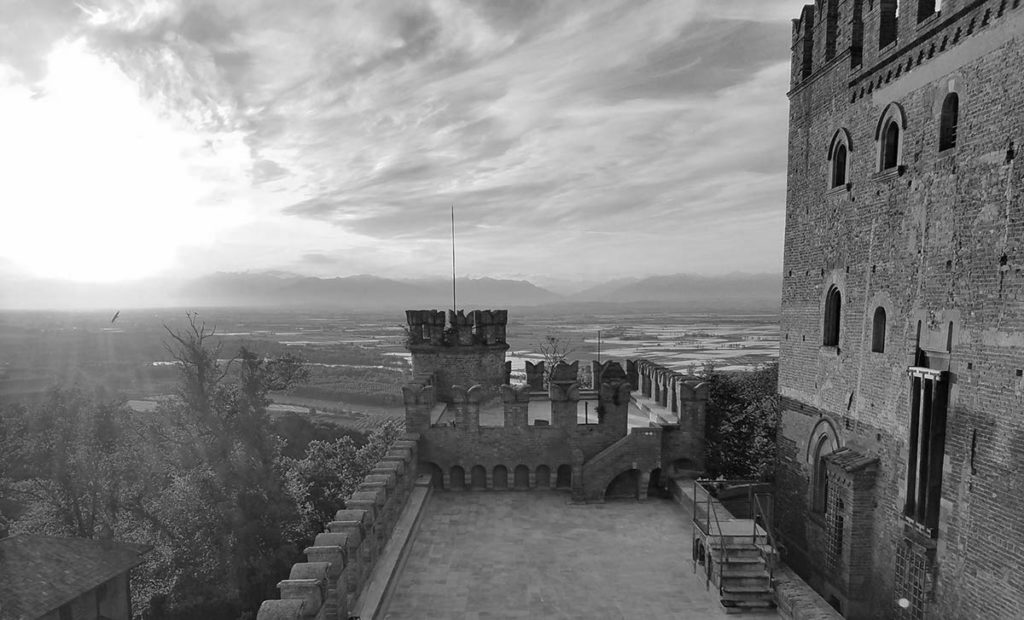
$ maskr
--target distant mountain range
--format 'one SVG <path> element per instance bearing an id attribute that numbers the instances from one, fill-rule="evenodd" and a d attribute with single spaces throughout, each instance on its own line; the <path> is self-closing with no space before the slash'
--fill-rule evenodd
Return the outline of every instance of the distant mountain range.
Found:
<path id="1" fill-rule="evenodd" d="M 324 307 L 344 309 L 401 308 L 450 308 L 452 299 L 451 280 L 393 280 L 370 275 L 332 278 L 320 278 L 273 272 L 269 273 L 216 273 L 180 283 L 148 281 L 127 284 L 89 285 L 37 280 L 0 282 L 0 308 L 26 308 L 168 306 Z M 614 280 L 570 294 L 559 294 L 524 280 L 484 278 L 475 279 L 461 278 L 456 281 L 458 305 L 465 308 L 488 308 L 575 304 L 656 305 L 687 309 L 778 310 L 781 294 L 781 276 L 777 274 L 732 274 L 721 276 L 675 275 Z"/>

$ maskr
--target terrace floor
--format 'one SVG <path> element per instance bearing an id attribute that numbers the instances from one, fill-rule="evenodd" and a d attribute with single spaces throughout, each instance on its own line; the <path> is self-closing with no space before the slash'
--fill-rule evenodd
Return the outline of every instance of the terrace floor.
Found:
<path id="1" fill-rule="evenodd" d="M 428 620 L 539 618 L 606 619 L 708 619 L 728 617 L 713 591 L 706 591 L 703 578 L 692 570 L 690 515 L 680 506 L 667 500 L 580 505 L 571 503 L 565 492 L 436 492 L 429 499 L 404 570 L 398 577 L 390 600 L 383 604 L 381 618 Z M 745 615 L 747 619 L 777 617 L 773 614 Z"/>

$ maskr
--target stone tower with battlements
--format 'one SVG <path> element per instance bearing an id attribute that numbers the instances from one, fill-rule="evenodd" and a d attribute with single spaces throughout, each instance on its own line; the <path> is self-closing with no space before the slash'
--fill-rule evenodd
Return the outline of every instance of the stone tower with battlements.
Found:
<path id="1" fill-rule="evenodd" d="M 448 311 L 446 320 L 445 312 L 434 310 L 407 310 L 406 314 L 408 326 L 407 347 L 412 356 L 413 375 L 417 377 L 434 376 L 435 397 L 438 401 L 451 403 L 453 397 L 451 389 L 452 385 L 479 385 L 489 392 L 495 392 L 499 386 L 508 383 L 508 368 L 505 361 L 505 353 L 509 347 L 506 341 L 507 310 L 473 310 L 467 314 L 463 311 Z"/>

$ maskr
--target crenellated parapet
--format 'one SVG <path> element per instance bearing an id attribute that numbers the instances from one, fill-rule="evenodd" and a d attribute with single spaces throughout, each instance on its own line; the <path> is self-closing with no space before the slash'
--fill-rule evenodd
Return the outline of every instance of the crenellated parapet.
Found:
<path id="1" fill-rule="evenodd" d="M 545 362 L 542 361 L 534 363 L 527 360 L 525 363 L 526 382 L 532 391 L 543 391 L 545 384 Z"/>
<path id="2" fill-rule="evenodd" d="M 430 344 L 439 347 L 445 343 L 445 337 L 446 321 L 444 312 L 435 310 L 406 310 L 408 329 L 408 345 Z"/>
<path id="3" fill-rule="evenodd" d="M 408 323 L 407 347 L 411 354 L 414 377 L 428 376 L 435 387 L 435 397 L 439 402 L 452 403 L 451 385 L 482 385 L 490 392 L 509 382 L 511 367 L 506 363 L 505 353 L 509 347 L 506 341 L 507 310 L 448 311 L 447 315 L 437 310 L 407 310 L 406 314 Z"/>
<path id="4" fill-rule="evenodd" d="M 450 310 L 446 312 L 435 310 L 406 310 L 409 337 L 407 344 L 411 346 L 421 345 L 442 346 L 471 346 L 476 345 L 495 346 L 506 345 L 507 310 Z"/>
<path id="5" fill-rule="evenodd" d="M 798 18 L 793 20 L 791 87 L 793 91 L 818 80 L 825 73 L 839 78 L 835 83 L 850 89 L 849 102 L 853 103 L 889 83 L 971 40 L 974 35 L 1001 26 L 1009 19 L 1014 19 L 1024 4 L 1018 0 L 920 0 L 819 0 L 804 6 Z M 1013 32 L 1015 25 L 1003 26 Z M 824 88 L 833 87 L 830 80 Z M 976 52 L 964 51 L 968 55 Z"/>
<path id="6" fill-rule="evenodd" d="M 530 399 L 530 387 L 526 385 L 517 386 L 505 385 L 501 387 L 500 392 L 504 410 L 504 424 L 506 428 L 526 428 L 528 425 L 528 414 Z"/>
<path id="7" fill-rule="evenodd" d="M 419 434 L 407 433 L 403 439 L 396 442 L 373 470 L 367 476 L 322 533 L 317 534 L 312 544 L 304 550 L 306 561 L 294 564 L 287 578 L 279 583 L 280 600 L 263 601 L 256 620 L 323 620 L 349 617 L 367 584 L 416 482 Z"/>

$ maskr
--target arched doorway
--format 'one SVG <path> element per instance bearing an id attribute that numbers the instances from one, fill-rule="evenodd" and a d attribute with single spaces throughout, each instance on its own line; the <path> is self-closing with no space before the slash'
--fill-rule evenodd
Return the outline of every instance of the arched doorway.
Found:
<path id="1" fill-rule="evenodd" d="M 551 472 L 549 467 L 545 465 L 539 465 L 536 470 L 536 487 L 539 489 L 549 489 L 551 486 Z"/>
<path id="2" fill-rule="evenodd" d="M 450 473 L 450 488 L 453 490 L 464 490 L 465 486 L 465 470 L 460 466 L 456 465 L 451 468 Z"/>
<path id="3" fill-rule="evenodd" d="M 572 485 L 572 467 L 569 465 L 560 465 L 557 470 L 556 477 L 556 488 L 561 489 L 570 489 Z"/>
<path id="4" fill-rule="evenodd" d="M 667 480 L 663 477 L 661 468 L 657 468 L 651 471 L 647 491 L 647 498 L 670 498 L 667 486 Z"/>
<path id="5" fill-rule="evenodd" d="M 472 468 L 471 473 L 471 488 L 474 490 L 483 490 L 487 488 L 486 480 L 487 476 L 484 467 L 477 465 Z"/>
<path id="6" fill-rule="evenodd" d="M 623 472 L 614 477 L 606 488 L 604 496 L 606 500 L 623 499 L 638 499 L 638 492 L 640 476 L 639 470 L 631 469 Z"/>
<path id="7" fill-rule="evenodd" d="M 508 468 L 502 465 L 499 465 L 494 468 L 493 477 L 493 488 L 497 490 L 504 490 L 508 488 Z"/>
<path id="8" fill-rule="evenodd" d="M 434 463 L 427 463 L 422 466 L 425 471 L 421 472 L 431 476 L 431 485 L 436 489 L 443 489 L 444 487 L 443 471 L 439 466 Z"/>
<path id="9" fill-rule="evenodd" d="M 530 485 L 529 482 L 529 468 L 524 465 L 518 465 L 514 471 L 514 488 L 518 490 L 528 490 Z"/>

